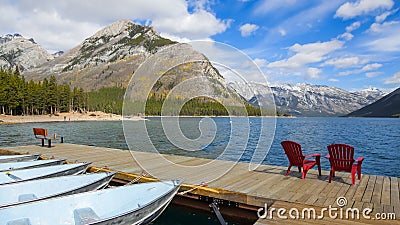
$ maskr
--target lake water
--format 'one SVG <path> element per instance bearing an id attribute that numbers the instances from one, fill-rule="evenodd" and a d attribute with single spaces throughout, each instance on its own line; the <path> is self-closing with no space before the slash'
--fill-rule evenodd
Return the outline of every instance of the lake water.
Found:
<path id="1" fill-rule="evenodd" d="M 400 177 L 399 167 L 400 163 L 400 119 L 382 118 L 277 118 L 275 134 L 271 147 L 267 156 L 261 163 L 266 164 L 287 166 L 288 162 L 280 144 L 281 140 L 293 140 L 301 144 L 305 154 L 314 153 L 319 153 L 323 156 L 327 154 L 326 146 L 333 143 L 345 143 L 355 147 L 355 156 L 364 156 L 363 173 Z M 123 125 L 121 121 L 101 121 L 97 122 L 67 122 L 35 123 L 4 125 L 0 125 L 0 147 L 36 144 L 40 141 L 33 138 L 32 127 L 46 127 L 50 133 L 56 132 L 59 136 L 63 136 L 66 143 L 73 143 L 123 149 L 128 149 L 123 132 Z M 129 121 L 128 125 L 135 131 L 144 132 L 141 128 L 144 123 L 151 141 L 158 151 L 165 154 L 182 155 L 207 158 L 217 158 L 224 151 L 232 135 L 230 133 L 232 126 L 242 126 L 250 123 L 250 135 L 233 135 L 236 143 L 246 143 L 243 155 L 241 151 L 231 154 L 225 154 L 222 159 L 229 160 L 239 157 L 241 162 L 249 162 L 257 145 L 260 132 L 260 125 L 263 120 L 274 120 L 270 118 L 250 118 L 248 123 L 247 119 L 241 118 L 236 118 L 239 122 L 234 125 L 229 118 L 211 118 L 216 125 L 216 135 L 212 143 L 205 145 L 203 150 L 197 151 L 186 151 L 176 147 L 170 142 L 164 134 L 160 118 L 154 117 L 145 122 L 141 121 Z M 218 224 L 217 220 L 210 214 L 203 214 L 180 210 L 170 206 L 165 214 L 153 224 L 170 224 L 171 218 L 181 218 L 182 222 L 173 224 Z M 179 124 L 185 137 L 195 139 L 200 136 L 199 126 L 201 118 L 180 118 Z M 136 150 L 151 151 L 151 146 L 142 139 L 136 139 L 134 144 Z M 329 162 L 323 158 L 321 163 L 324 170 L 329 170 Z M 267 150 L 267 146 L 259 146 L 263 150 Z M 203 221 L 198 223 L 192 221 Z"/>
<path id="2" fill-rule="evenodd" d="M 277 118 L 275 134 L 270 150 L 262 164 L 287 166 L 288 162 L 280 144 L 281 140 L 293 140 L 301 144 L 305 153 L 319 153 L 323 156 L 327 154 L 326 146 L 332 143 L 345 143 L 355 147 L 355 156 L 364 156 L 363 173 L 400 177 L 400 171 L 398 167 L 400 163 L 400 119 L 382 118 Z M 0 147 L 37 144 L 40 141 L 33 138 L 32 127 L 46 127 L 51 133 L 55 132 L 60 136 L 64 136 L 65 142 L 123 149 L 128 149 L 125 139 L 121 121 L 103 121 L 99 122 L 61 122 L 0 125 Z M 213 142 L 200 151 L 185 151 L 174 146 L 165 136 L 161 125 L 160 118 L 154 117 L 145 122 L 150 139 L 159 152 L 167 154 L 182 155 L 207 158 L 217 158 L 226 147 L 230 137 L 231 122 L 229 118 L 212 118 L 217 126 L 216 136 Z M 250 136 L 243 135 L 235 138 L 237 142 L 247 142 L 246 148 L 240 161 L 248 162 L 251 158 L 253 152 L 257 145 L 261 118 L 250 118 Z M 180 126 L 184 134 L 190 138 L 196 138 L 200 135 L 199 124 L 200 118 L 180 118 Z M 135 140 L 135 150 L 151 151 L 147 143 L 142 140 Z M 138 132 L 142 132 L 137 124 L 144 122 L 133 121 L 128 125 L 133 127 L 138 126 Z M 328 170 L 329 164 L 328 160 L 322 159 L 323 169 Z M 226 155 L 224 159 L 228 160 L 238 157 Z M 247 123 L 247 119 L 243 119 L 243 123 Z"/>

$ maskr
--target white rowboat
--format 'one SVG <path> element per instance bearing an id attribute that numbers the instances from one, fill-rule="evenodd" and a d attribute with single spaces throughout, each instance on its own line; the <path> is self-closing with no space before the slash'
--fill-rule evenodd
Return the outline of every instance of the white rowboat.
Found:
<path id="1" fill-rule="evenodd" d="M 34 155 L 1 155 L 0 158 L 0 163 L 15 162 L 29 161 L 36 160 L 40 157 L 40 154 L 36 154 Z"/>
<path id="2" fill-rule="evenodd" d="M 0 172 L 12 170 L 24 169 L 42 167 L 47 166 L 58 165 L 62 164 L 65 160 L 66 159 L 53 159 L 49 160 L 40 160 L 30 161 L 18 162 L 0 163 Z"/>
<path id="3" fill-rule="evenodd" d="M 74 175 L 50 178 L 29 181 L 9 184 L 4 185 L 0 185 L 0 208 L 6 207 L 10 206 L 54 197 L 74 194 L 105 188 L 116 173 L 93 173 L 91 174 Z"/>
<path id="4" fill-rule="evenodd" d="M 0 225 L 50 225 L 61 224 L 66 225 L 101 224 L 136 225 L 149 223 L 158 217 L 168 205 L 179 189 L 181 181 L 168 181 L 166 182 L 155 182 L 130 185 L 71 195 L 34 202 L 0 209 Z"/>
<path id="5" fill-rule="evenodd" d="M 19 170 L 3 172 L 0 172 L 0 185 L 11 183 L 21 182 L 29 180 L 38 179 L 61 176 L 72 175 L 80 174 L 85 172 L 87 168 L 90 163 L 77 163 L 75 164 L 67 164 L 36 168 Z"/>

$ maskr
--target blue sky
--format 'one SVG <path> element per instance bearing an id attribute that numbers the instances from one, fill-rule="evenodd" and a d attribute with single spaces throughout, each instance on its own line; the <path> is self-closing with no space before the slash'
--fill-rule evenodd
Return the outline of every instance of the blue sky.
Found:
<path id="1" fill-rule="evenodd" d="M 257 63 L 269 82 L 276 83 L 305 83 L 329 85 L 351 90 L 358 90 L 370 87 L 375 87 L 388 91 L 392 90 L 400 86 L 400 2 L 392 0 L 353 0 L 349 1 L 339 0 L 328 1 L 320 0 L 233 0 L 229 1 L 213 0 L 186 1 L 182 0 L 166 0 L 162 1 L 152 0 L 120 0 L 117 4 L 104 0 L 62 0 L 58 1 L 48 0 L 37 1 L 21 0 L 0 0 L 0 34 L 19 33 L 28 38 L 32 37 L 49 51 L 68 50 L 75 46 L 101 28 L 119 19 L 126 19 L 153 26 L 164 36 L 179 41 L 187 41 L 201 39 L 217 41 L 231 45 L 247 54 Z"/>

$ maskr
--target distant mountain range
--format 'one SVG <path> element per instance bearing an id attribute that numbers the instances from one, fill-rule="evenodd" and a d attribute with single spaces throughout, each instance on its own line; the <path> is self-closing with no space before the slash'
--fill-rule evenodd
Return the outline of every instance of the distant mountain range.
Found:
<path id="1" fill-rule="evenodd" d="M 388 94 L 382 98 L 375 102 L 362 108 L 355 111 L 347 115 L 347 116 L 352 117 L 400 117 L 400 88 L 399 88 L 394 91 Z"/>
<path id="2" fill-rule="evenodd" d="M 229 85 L 240 94 L 246 98 L 252 105 L 259 106 L 258 99 L 262 98 L 264 95 L 268 95 L 272 92 L 278 110 L 282 112 L 297 116 L 340 116 L 345 115 L 351 112 L 374 102 L 384 96 L 385 93 L 375 88 L 366 89 L 358 92 L 351 92 L 338 88 L 319 85 L 301 84 L 290 85 L 292 84 L 270 85 L 270 87 L 266 84 L 251 82 L 246 85 L 239 82 L 231 82 Z"/>
<path id="3" fill-rule="evenodd" d="M 207 63 L 196 63 L 176 68 L 163 77 L 153 89 L 155 94 L 163 94 L 169 91 L 176 84 L 190 77 L 204 77 L 214 83 L 208 92 L 210 96 L 215 96 L 219 99 L 228 98 L 234 98 L 236 92 L 253 105 L 258 106 L 257 98 L 267 94 L 269 89 L 266 84 L 256 83 L 249 83 L 255 93 L 242 84 L 226 81 L 212 65 L 205 56 L 193 49 L 190 45 L 177 43 L 168 39 L 161 37 L 152 27 L 139 25 L 128 20 L 120 20 L 109 25 L 85 40 L 80 44 L 69 51 L 50 54 L 32 39 L 27 39 L 18 34 L 0 36 L 0 66 L 6 67 L 18 65 L 26 79 L 38 81 L 48 78 L 52 75 L 56 75 L 58 82 L 80 87 L 87 91 L 96 90 L 102 87 L 127 87 L 132 75 L 146 59 L 161 50 L 168 50 L 170 46 L 175 45 L 174 51 L 179 50 L 179 54 L 190 58 L 201 59 Z M 369 89 L 357 92 L 351 92 L 338 88 L 325 86 L 304 84 L 284 84 L 270 86 L 278 111 L 298 116 L 334 116 L 345 115 L 374 102 L 384 96 L 383 92 L 377 89 Z M 178 53 L 171 51 L 166 54 L 173 59 Z"/>

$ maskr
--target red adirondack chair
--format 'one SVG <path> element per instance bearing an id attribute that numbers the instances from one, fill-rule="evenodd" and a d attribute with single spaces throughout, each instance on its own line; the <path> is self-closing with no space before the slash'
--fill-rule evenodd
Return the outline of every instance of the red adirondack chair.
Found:
<path id="1" fill-rule="evenodd" d="M 355 173 L 357 172 L 359 181 L 361 178 L 361 167 L 364 157 L 359 157 L 354 161 L 354 147 L 346 144 L 332 144 L 327 146 L 329 154 L 325 157 L 329 159 L 331 166 L 330 174 L 329 178 L 329 182 L 331 182 L 331 178 L 335 176 L 335 171 L 350 172 L 352 179 L 352 184 L 355 185 Z"/>
<path id="2" fill-rule="evenodd" d="M 287 171 L 286 176 L 290 175 L 290 170 L 292 166 L 297 166 L 299 170 L 299 172 L 302 172 L 302 179 L 305 179 L 307 173 L 309 169 L 310 169 L 316 165 L 318 166 L 319 175 L 321 176 L 321 172 L 320 159 L 321 155 L 319 154 L 312 154 L 305 156 L 302 152 L 301 146 L 300 144 L 293 141 L 282 141 L 281 144 L 288 158 L 290 164 Z M 315 156 L 315 160 L 308 160 L 305 158 L 310 158 Z M 303 171 L 300 171 L 302 167 Z"/>

